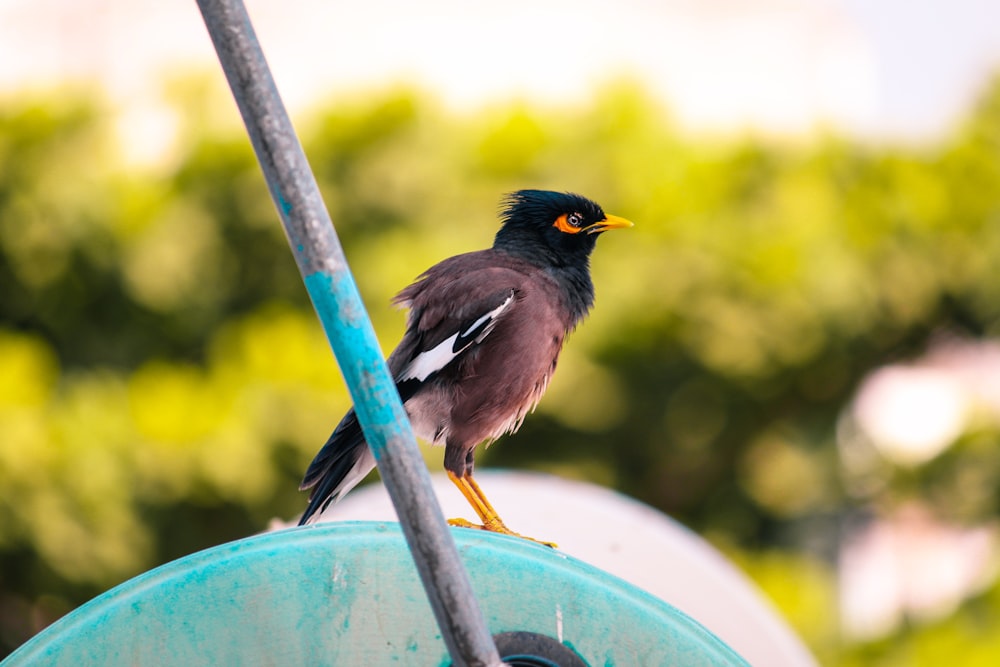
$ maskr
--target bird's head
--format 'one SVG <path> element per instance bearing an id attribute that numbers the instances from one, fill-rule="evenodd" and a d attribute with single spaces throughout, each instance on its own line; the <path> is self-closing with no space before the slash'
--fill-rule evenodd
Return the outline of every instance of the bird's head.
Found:
<path id="1" fill-rule="evenodd" d="M 633 223 L 623 218 L 605 214 L 597 203 L 577 194 L 535 190 L 521 190 L 506 196 L 501 213 L 502 225 L 495 238 L 494 247 L 515 254 L 557 265 L 586 263 L 600 233 L 612 229 L 631 227 Z"/>

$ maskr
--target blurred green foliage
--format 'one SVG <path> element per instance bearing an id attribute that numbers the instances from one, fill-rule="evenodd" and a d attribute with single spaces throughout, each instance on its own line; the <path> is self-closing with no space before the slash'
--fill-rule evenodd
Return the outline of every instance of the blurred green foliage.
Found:
<path id="1" fill-rule="evenodd" d="M 994 84 L 959 130 L 940 146 L 911 149 L 866 145 L 825 134 L 806 141 L 685 136 L 639 88 L 625 83 L 602 88 L 585 106 L 544 110 L 518 103 L 464 116 L 447 113 L 421 94 L 405 89 L 333 104 L 299 123 L 304 143 L 385 349 L 400 336 L 404 316 L 388 307 L 389 297 L 437 259 L 490 244 L 499 195 L 524 186 L 579 191 L 638 224 L 632 232 L 605 238 L 593 259 L 598 306 L 572 338 L 549 393 L 518 435 L 479 455 L 486 465 L 529 468 L 598 481 L 667 511 L 727 549 L 772 596 L 827 665 L 996 664 L 1000 590 L 995 586 L 944 622 L 907 627 L 891 641 L 853 646 L 838 637 L 833 559 L 839 519 L 867 500 L 846 492 L 835 446 L 836 422 L 862 377 L 877 365 L 919 352 L 941 330 L 981 337 L 1000 335 L 1000 87 Z M 222 89 L 196 80 L 172 83 L 166 96 L 178 128 L 169 156 L 138 167 L 123 157 L 112 111 L 89 96 L 69 94 L 0 103 L 0 656 L 76 604 L 137 573 L 183 554 L 263 529 L 270 518 L 296 516 L 306 499 L 296 490 L 302 471 L 350 401 L 308 302 L 235 110 Z M 983 485 L 997 489 L 1000 455 L 993 437 L 992 448 L 975 450 Z M 977 521 L 997 516 L 996 493 L 970 511 Z"/>

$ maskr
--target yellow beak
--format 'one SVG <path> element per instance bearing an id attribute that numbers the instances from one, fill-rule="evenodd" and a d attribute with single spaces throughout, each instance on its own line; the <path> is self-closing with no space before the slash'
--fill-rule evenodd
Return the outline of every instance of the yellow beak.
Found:
<path id="1" fill-rule="evenodd" d="M 606 215 L 605 219 L 591 226 L 586 229 L 587 233 L 598 233 L 613 229 L 620 229 L 633 227 L 634 223 L 622 217 L 611 215 Z"/>

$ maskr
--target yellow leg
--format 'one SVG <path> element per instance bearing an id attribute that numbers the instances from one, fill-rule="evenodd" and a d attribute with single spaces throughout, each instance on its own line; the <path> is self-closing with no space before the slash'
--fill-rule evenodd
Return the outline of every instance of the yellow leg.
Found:
<path id="1" fill-rule="evenodd" d="M 461 477 L 448 470 L 448 477 L 456 486 L 472 507 L 482 522 L 482 525 L 476 525 L 464 519 L 451 519 L 447 522 L 453 526 L 480 529 L 523 538 L 554 548 L 558 545 L 554 543 L 547 542 L 521 535 L 507 528 L 471 474 Z"/>

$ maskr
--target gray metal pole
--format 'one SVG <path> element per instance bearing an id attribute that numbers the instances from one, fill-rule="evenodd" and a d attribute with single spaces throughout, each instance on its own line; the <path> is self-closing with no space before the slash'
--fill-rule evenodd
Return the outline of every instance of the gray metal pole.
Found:
<path id="1" fill-rule="evenodd" d="M 502 664 L 431 486 L 430 478 L 345 259 L 344 254 L 306 158 L 279 95 L 242 0 L 196 0 L 245 123 L 307 289 L 324 328 L 351 393 L 359 420 L 395 507 L 448 650 L 457 665 L 492 667 Z"/>

